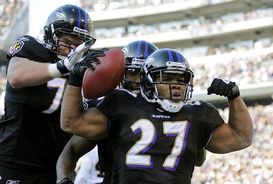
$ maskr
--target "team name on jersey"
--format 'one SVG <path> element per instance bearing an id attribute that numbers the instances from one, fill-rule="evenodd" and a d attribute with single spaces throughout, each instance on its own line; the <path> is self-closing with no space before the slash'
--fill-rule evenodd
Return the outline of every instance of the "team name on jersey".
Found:
<path id="1" fill-rule="evenodd" d="M 171 117 L 167 115 L 152 115 L 153 118 L 160 119 L 170 119 Z"/>

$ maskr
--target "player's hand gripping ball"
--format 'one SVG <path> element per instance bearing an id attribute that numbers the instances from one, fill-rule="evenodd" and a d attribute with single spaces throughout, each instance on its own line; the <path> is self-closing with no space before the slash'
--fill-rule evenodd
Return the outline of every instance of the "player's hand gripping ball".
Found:
<path id="1" fill-rule="evenodd" d="M 97 65 L 94 70 L 88 69 L 85 72 L 83 80 L 83 94 L 85 98 L 90 99 L 95 99 L 99 97 L 103 96 L 107 94 L 117 87 L 117 86 L 123 78 L 125 70 L 125 60 L 123 51 L 120 49 L 111 49 L 107 51 L 106 51 L 104 57 L 98 57 L 100 64 Z"/>

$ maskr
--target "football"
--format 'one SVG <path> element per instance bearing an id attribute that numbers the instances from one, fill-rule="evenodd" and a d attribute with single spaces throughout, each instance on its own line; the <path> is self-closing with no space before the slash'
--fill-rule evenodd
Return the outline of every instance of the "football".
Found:
<path id="1" fill-rule="evenodd" d="M 123 78 L 125 70 L 125 60 L 123 51 L 120 49 L 111 49 L 107 51 L 106 51 L 104 57 L 98 57 L 100 64 L 96 66 L 94 70 L 88 69 L 86 71 L 84 75 L 83 82 L 83 94 L 85 98 L 90 99 L 95 99 L 103 96 L 107 94 L 117 87 L 117 86 Z"/>

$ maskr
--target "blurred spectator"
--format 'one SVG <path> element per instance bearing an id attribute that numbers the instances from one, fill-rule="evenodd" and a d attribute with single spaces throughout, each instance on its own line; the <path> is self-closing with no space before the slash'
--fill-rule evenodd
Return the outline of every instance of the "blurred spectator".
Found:
<path id="1" fill-rule="evenodd" d="M 266 53 L 262 54 L 258 54 L 258 52 L 256 56 L 241 56 L 242 52 L 238 51 L 233 57 L 230 57 L 226 54 L 221 57 L 217 57 L 213 59 L 213 57 L 207 57 L 212 60 L 208 61 L 197 62 L 199 58 L 195 58 L 196 62 L 191 61 L 191 58 L 187 59 L 191 62 L 192 70 L 199 75 L 194 78 L 194 91 L 203 90 L 207 88 L 214 77 L 225 78 L 225 79 L 234 81 L 240 85 L 244 86 L 247 84 L 253 84 L 257 83 L 258 84 L 264 82 L 273 81 L 273 52 Z M 256 52 L 251 50 L 248 52 Z"/>
<path id="2" fill-rule="evenodd" d="M 7 66 L 6 52 L 2 50 L 0 50 L 0 115 L 4 114 L 4 97 L 5 93 L 6 77 L 6 64 Z"/>
<path id="3" fill-rule="evenodd" d="M 24 1 L 25 0 L 1 0 L 0 3 L 0 36 L 4 34 L 5 32 L 5 28 L 9 26 L 11 23 L 13 19 L 15 14 L 17 13 L 18 7 L 19 9 Z"/>
<path id="4" fill-rule="evenodd" d="M 207 18 L 203 17 L 199 17 L 194 19 L 184 19 L 180 21 L 175 21 L 156 23 L 158 24 L 146 25 L 141 24 L 139 25 L 127 25 L 127 27 L 117 27 L 110 29 L 105 29 L 101 28 L 95 29 L 95 36 L 98 38 L 113 38 L 123 36 L 130 36 L 151 35 L 160 33 L 177 32 L 181 35 L 185 35 L 186 37 L 191 36 L 191 37 L 208 35 L 218 33 L 225 31 L 231 31 L 238 30 L 255 26 L 259 26 L 272 24 L 273 20 L 273 8 L 265 8 L 261 9 L 251 10 L 247 12 L 243 12 L 231 13 L 220 16 Z M 117 30 L 120 32 L 113 34 L 113 30 Z"/>
<path id="5" fill-rule="evenodd" d="M 189 0 L 80 0 L 81 3 L 83 7 L 90 10 L 91 11 L 101 11 L 110 10 L 123 9 L 130 8 L 130 9 L 134 8 L 138 8 L 150 6 L 160 5 L 170 3 L 183 3 L 188 4 L 190 3 L 193 4 L 193 1 L 189 2 Z M 209 5 L 228 1 L 232 1 L 230 0 L 194 0 L 194 4 L 197 5 Z"/>

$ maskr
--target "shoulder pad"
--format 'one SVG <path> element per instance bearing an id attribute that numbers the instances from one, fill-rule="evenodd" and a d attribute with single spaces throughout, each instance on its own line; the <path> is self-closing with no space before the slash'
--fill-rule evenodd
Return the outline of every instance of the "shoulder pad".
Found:
<path id="1" fill-rule="evenodd" d="M 198 101 L 191 101 L 187 103 L 187 104 L 195 106 L 203 106 L 207 104 L 207 102 L 200 100 L 196 100 Z"/>
<path id="2" fill-rule="evenodd" d="M 14 42 L 13 42 L 8 52 L 9 57 L 10 56 L 13 56 L 23 48 L 24 44 L 24 42 L 22 40 L 18 39 Z"/>
<path id="3" fill-rule="evenodd" d="M 133 92 L 123 88 L 119 88 L 121 89 L 114 89 L 118 91 L 116 92 L 122 93 L 126 93 L 128 95 L 135 97 L 137 97 L 137 95 L 138 94 L 134 93 Z"/>
<path id="4" fill-rule="evenodd" d="M 30 36 L 26 35 L 25 36 L 19 37 L 11 46 L 8 52 L 8 59 L 9 59 L 14 56 L 27 58 L 31 60 L 39 61 L 44 62 L 54 62 L 54 56 L 52 52 L 51 52 L 46 48 L 44 46 L 41 42 Z"/>
<path id="5" fill-rule="evenodd" d="M 195 106 L 195 108 L 199 108 L 198 107 L 201 109 L 205 107 L 207 110 L 213 110 L 217 109 L 213 104 L 200 100 L 196 101 L 192 101 L 188 103 L 187 104 L 191 106 Z"/>

